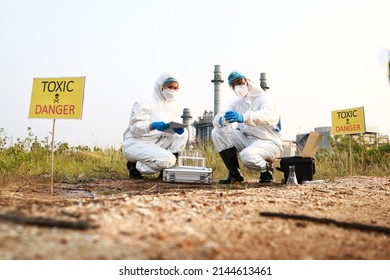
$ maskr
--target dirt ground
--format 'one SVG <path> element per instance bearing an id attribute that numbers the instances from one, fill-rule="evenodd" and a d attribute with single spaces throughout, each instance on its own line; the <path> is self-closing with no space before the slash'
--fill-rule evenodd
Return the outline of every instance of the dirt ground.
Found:
<path id="1" fill-rule="evenodd" d="M 141 260 L 156 259 L 181 260 L 281 259 L 390 259 L 390 233 L 355 229 L 309 221 L 262 216 L 259 212 L 272 212 L 305 215 L 351 223 L 360 223 L 390 229 L 390 177 L 350 177 L 312 184 L 289 186 L 278 183 L 261 186 L 255 182 L 226 186 L 216 184 L 206 185 L 167 183 L 154 179 L 139 182 L 134 180 L 114 181 L 97 181 L 71 185 L 56 184 L 52 195 L 49 184 L 34 183 L 19 185 L 10 185 L 0 188 L 0 259 L 68 259 L 72 260 L 91 259 L 134 259 Z"/>

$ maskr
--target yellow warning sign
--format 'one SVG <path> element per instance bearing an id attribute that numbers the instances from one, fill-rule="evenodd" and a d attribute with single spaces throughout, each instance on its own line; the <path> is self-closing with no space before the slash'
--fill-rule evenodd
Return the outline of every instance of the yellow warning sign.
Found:
<path id="1" fill-rule="evenodd" d="M 84 93 L 85 77 L 69 77 L 65 78 L 33 78 L 33 86 L 30 105 L 29 118 L 41 118 L 64 119 L 81 119 L 82 117 Z"/>
<path id="2" fill-rule="evenodd" d="M 366 132 L 365 123 L 364 111 L 364 107 L 357 107 L 359 108 L 354 108 L 335 111 L 332 111 L 332 131 L 333 135 L 353 134 L 364 133 Z"/>

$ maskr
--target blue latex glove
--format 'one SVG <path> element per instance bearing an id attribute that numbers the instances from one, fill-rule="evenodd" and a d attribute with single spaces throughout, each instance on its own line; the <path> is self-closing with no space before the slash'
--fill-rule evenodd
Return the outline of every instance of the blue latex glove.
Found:
<path id="1" fill-rule="evenodd" d="M 184 128 L 175 128 L 177 129 L 173 129 L 175 133 L 179 134 L 180 135 L 184 133 Z"/>
<path id="2" fill-rule="evenodd" d="M 281 130 L 281 119 L 279 116 L 279 121 L 277 125 L 276 126 L 275 131 L 280 132 Z"/>
<path id="3" fill-rule="evenodd" d="M 218 121 L 218 123 L 221 127 L 225 127 L 227 125 L 223 124 L 223 117 L 221 116 Z"/>
<path id="4" fill-rule="evenodd" d="M 162 121 L 157 121 L 159 122 L 153 122 L 151 126 L 152 130 L 156 129 L 160 131 L 163 131 L 169 128 L 169 125 L 166 123 Z"/>
<path id="5" fill-rule="evenodd" d="M 244 121 L 243 116 L 242 114 L 235 111 L 227 111 L 225 114 L 224 118 L 230 123 L 237 122 L 242 123 Z"/>

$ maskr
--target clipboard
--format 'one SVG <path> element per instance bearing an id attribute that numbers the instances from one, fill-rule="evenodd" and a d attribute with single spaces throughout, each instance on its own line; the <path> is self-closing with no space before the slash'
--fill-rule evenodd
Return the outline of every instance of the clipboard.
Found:
<path id="1" fill-rule="evenodd" d="M 165 132 L 173 134 L 175 133 L 174 129 L 182 128 L 186 128 L 187 126 L 186 124 L 175 122 L 172 121 L 168 123 L 170 127 L 163 131 Z"/>

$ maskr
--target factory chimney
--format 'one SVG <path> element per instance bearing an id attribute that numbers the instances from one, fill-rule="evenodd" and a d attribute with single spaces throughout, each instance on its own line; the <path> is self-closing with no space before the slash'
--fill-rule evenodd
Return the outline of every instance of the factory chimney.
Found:
<path id="1" fill-rule="evenodd" d="M 183 111 L 183 115 L 181 117 L 183 120 L 183 124 L 189 125 L 192 123 L 190 123 L 192 118 L 190 109 L 188 108 L 184 108 Z"/>
<path id="2" fill-rule="evenodd" d="M 214 83 L 214 116 L 220 112 L 221 94 L 221 85 L 224 81 L 222 78 L 221 68 L 220 65 L 215 65 L 214 72 L 214 79 L 210 81 L 213 83 Z"/>
<path id="3" fill-rule="evenodd" d="M 269 87 L 267 83 L 266 73 L 260 73 L 260 85 L 263 90 L 266 91 L 270 88 Z"/>
<path id="4" fill-rule="evenodd" d="M 194 128 L 191 124 L 192 117 L 191 112 L 189 108 L 184 108 L 183 111 L 183 113 L 181 117 L 183 120 L 183 124 L 187 125 L 189 136 L 189 140 L 190 142 L 194 140 L 195 134 Z"/>

